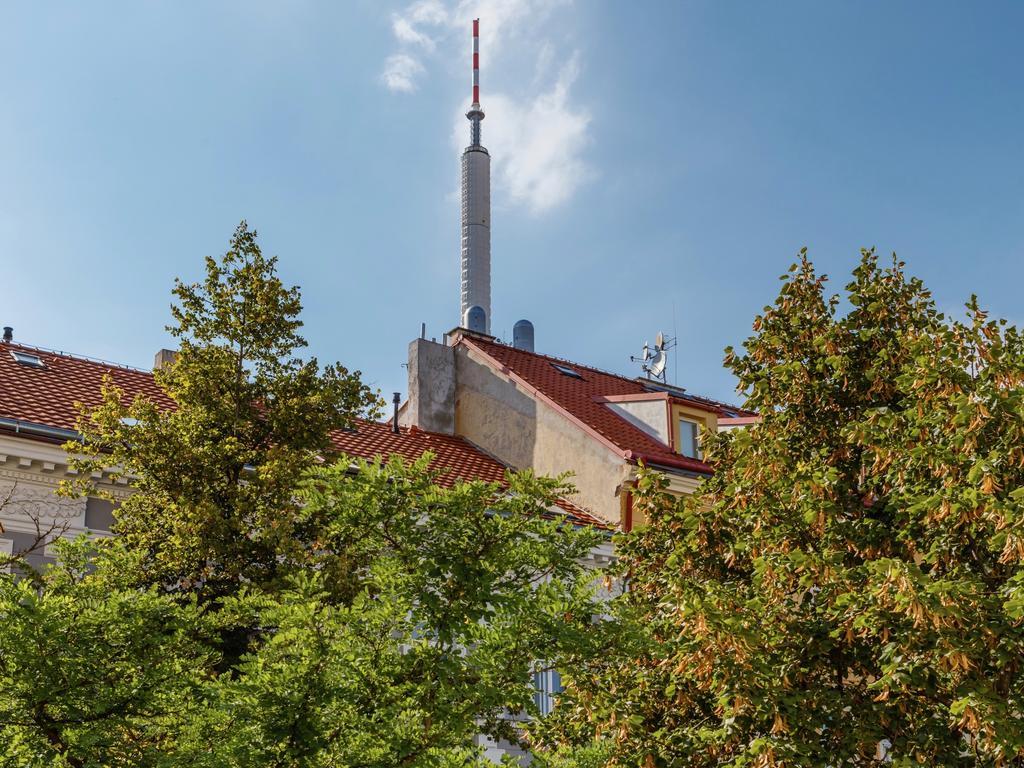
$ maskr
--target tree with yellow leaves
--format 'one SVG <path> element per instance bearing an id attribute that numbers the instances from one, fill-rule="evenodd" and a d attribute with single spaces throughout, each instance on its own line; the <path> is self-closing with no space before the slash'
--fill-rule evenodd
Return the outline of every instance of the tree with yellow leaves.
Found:
<path id="1" fill-rule="evenodd" d="M 656 472 L 641 473 L 637 500 L 650 525 L 621 539 L 618 574 L 630 587 L 613 605 L 601 654 L 565 661 L 569 686 L 558 714 L 541 735 L 551 744 L 602 742 L 612 764 L 626 766 L 757 766 L 1008 766 L 1024 762 L 1024 336 L 1003 321 L 990 320 L 972 297 L 963 323 L 942 316 L 921 281 L 908 277 L 899 261 L 883 266 L 871 251 L 864 253 L 843 298 L 831 295 L 804 252 L 791 269 L 776 301 L 757 318 L 743 352 L 728 350 L 726 359 L 761 422 L 745 430 L 703 437 L 704 452 L 717 471 L 692 498 L 680 502 L 667 495 Z"/>

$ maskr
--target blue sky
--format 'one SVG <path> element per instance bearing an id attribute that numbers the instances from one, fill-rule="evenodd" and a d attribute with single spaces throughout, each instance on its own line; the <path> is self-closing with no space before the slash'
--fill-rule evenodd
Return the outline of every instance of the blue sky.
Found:
<path id="1" fill-rule="evenodd" d="M 536 323 L 537 350 L 624 373 L 636 372 L 628 357 L 661 330 L 680 339 L 669 373 L 693 392 L 733 400 L 733 381 L 720 365 L 724 345 L 740 343 L 801 245 L 840 287 L 864 245 L 898 253 L 951 312 L 975 291 L 992 313 L 1020 323 L 1024 271 L 1024 54 L 1019 42 L 1024 6 L 1014 3 L 890 2 L 661 3 L 426 0 L 422 2 L 133 2 L 0 3 L 0 323 L 14 326 L 18 340 L 148 367 L 155 349 L 166 345 L 172 278 L 199 279 L 205 254 L 219 254 L 242 217 L 259 230 L 265 251 L 279 255 L 282 278 L 303 288 L 305 333 L 320 360 L 340 360 L 386 393 L 405 390 L 406 347 L 424 321 L 436 337 L 458 321 L 458 154 L 467 134 L 469 18 L 481 16 L 484 143 L 493 155 L 493 330 L 506 339 L 521 316 Z"/>

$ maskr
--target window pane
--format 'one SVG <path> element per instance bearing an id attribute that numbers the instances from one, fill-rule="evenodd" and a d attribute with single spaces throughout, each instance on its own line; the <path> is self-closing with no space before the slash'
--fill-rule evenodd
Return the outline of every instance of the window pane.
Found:
<path id="1" fill-rule="evenodd" d="M 110 531 L 114 520 L 114 506 L 110 501 L 90 496 L 87 500 L 85 516 L 85 524 L 87 528 L 100 531 Z"/>
<path id="2" fill-rule="evenodd" d="M 699 447 L 699 425 L 695 422 L 684 419 L 680 419 L 679 424 L 680 446 L 680 453 L 686 457 L 698 459 L 701 458 Z"/>
<path id="3" fill-rule="evenodd" d="M 562 691 L 560 675 L 556 669 L 538 670 L 534 675 L 534 701 L 541 715 L 548 715 L 554 707 L 556 695 Z"/>

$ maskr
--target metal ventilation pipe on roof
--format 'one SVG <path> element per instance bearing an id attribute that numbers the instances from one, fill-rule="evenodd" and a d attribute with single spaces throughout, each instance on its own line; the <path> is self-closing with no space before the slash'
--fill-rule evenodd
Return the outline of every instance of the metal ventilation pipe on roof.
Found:
<path id="1" fill-rule="evenodd" d="M 513 331 L 513 347 L 522 350 L 530 352 L 534 352 L 534 343 L 535 339 L 534 332 L 534 326 L 529 320 L 521 319 L 514 324 Z"/>
<path id="2" fill-rule="evenodd" d="M 394 409 L 393 409 L 392 432 L 396 434 L 400 433 L 399 424 L 399 408 L 401 400 L 401 394 L 398 392 L 393 392 L 393 403 Z"/>
<path id="3" fill-rule="evenodd" d="M 486 312 L 480 305 L 473 305 L 466 310 L 464 317 L 463 327 L 473 332 L 487 334 L 487 323 Z"/>
<path id="4" fill-rule="evenodd" d="M 7 343 L 13 342 L 13 327 L 7 326 L 3 326 L 3 341 Z"/>

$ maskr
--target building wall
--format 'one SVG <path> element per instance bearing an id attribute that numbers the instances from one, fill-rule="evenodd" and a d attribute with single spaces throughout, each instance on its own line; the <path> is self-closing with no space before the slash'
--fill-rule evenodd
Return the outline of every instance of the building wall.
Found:
<path id="1" fill-rule="evenodd" d="M 615 402 L 607 402 L 605 406 L 623 418 L 655 439 L 668 446 L 672 446 L 672 440 L 667 412 L 666 401 L 662 399 Z"/>
<path id="2" fill-rule="evenodd" d="M 613 525 L 621 524 L 622 494 L 630 469 L 625 460 L 554 409 L 521 390 L 516 383 L 478 358 L 477 353 L 464 347 L 455 349 L 456 373 L 455 429 L 457 434 L 464 437 L 501 461 L 517 468 L 532 468 L 537 474 L 554 476 L 566 472 L 573 472 L 572 482 L 578 490 L 571 500 Z"/>
<path id="3" fill-rule="evenodd" d="M 39 567 L 53 560 L 51 544 L 59 538 L 73 538 L 81 534 L 108 535 L 112 518 L 111 503 L 98 499 L 69 499 L 56 495 L 60 482 L 69 476 L 66 455 L 59 445 L 9 435 L 0 435 L 0 553 L 11 554 L 27 553 L 26 560 L 32 567 Z M 122 498 L 129 490 L 122 485 L 107 485 L 106 490 Z M 103 477 L 96 477 L 97 482 L 103 483 Z"/>

